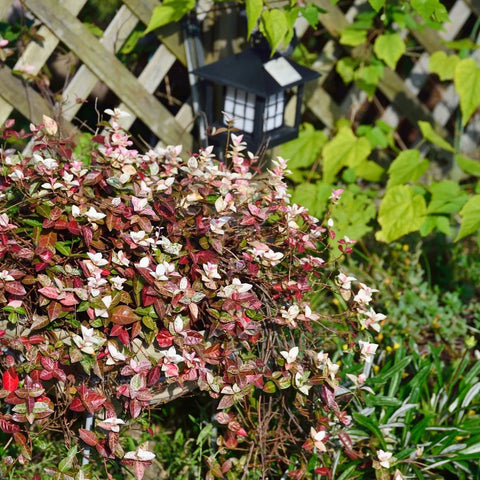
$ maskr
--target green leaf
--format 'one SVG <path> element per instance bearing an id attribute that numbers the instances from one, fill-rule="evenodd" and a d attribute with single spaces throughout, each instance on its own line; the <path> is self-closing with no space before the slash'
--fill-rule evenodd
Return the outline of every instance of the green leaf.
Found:
<path id="1" fill-rule="evenodd" d="M 365 137 L 357 138 L 349 127 L 344 126 L 340 128 L 336 136 L 323 147 L 323 180 L 327 183 L 333 183 L 336 175 L 345 165 L 354 168 L 361 164 L 368 157 L 371 152 L 371 145 Z"/>
<path id="2" fill-rule="evenodd" d="M 204 426 L 198 435 L 196 442 L 197 445 L 201 445 L 204 441 L 206 439 L 210 439 L 210 438 L 213 434 L 213 424 L 209 423 L 208 424 Z"/>
<path id="3" fill-rule="evenodd" d="M 397 185 L 387 190 L 379 209 L 378 220 L 382 228 L 376 234 L 376 240 L 389 243 L 411 232 L 417 231 L 421 227 L 424 222 L 426 213 L 426 203 L 423 196 L 415 193 L 412 187 L 408 185 Z"/>
<path id="4" fill-rule="evenodd" d="M 419 179 L 427 170 L 430 162 L 426 159 L 421 159 L 421 155 L 419 151 L 415 150 L 405 150 L 400 153 L 391 164 L 388 170 L 389 175 L 389 179 L 387 183 L 387 189 L 396 185 L 403 184 L 409 182 L 413 182 Z"/>
<path id="5" fill-rule="evenodd" d="M 355 81 L 358 87 L 365 91 L 368 95 L 370 100 L 372 98 L 376 90 L 379 81 L 383 75 L 383 68 L 381 64 L 372 65 L 364 66 L 358 69 L 355 73 Z"/>
<path id="6" fill-rule="evenodd" d="M 413 8 L 422 18 L 426 20 L 430 19 L 433 15 L 437 13 L 437 9 L 441 14 L 440 10 L 443 5 L 437 0 L 411 0 L 411 5 Z"/>
<path id="7" fill-rule="evenodd" d="M 435 229 L 444 234 L 450 237 L 451 233 L 450 223 L 448 217 L 440 215 L 429 215 L 420 229 L 420 233 L 424 238 L 431 233 Z"/>
<path id="8" fill-rule="evenodd" d="M 384 173 L 384 169 L 379 165 L 375 162 L 367 160 L 364 160 L 355 167 L 354 169 L 357 176 L 369 181 L 374 182 L 378 182 L 382 177 Z"/>
<path id="9" fill-rule="evenodd" d="M 454 153 L 454 149 L 452 145 L 435 132 L 429 122 L 423 121 L 418 121 L 419 126 L 422 134 L 425 139 L 430 142 L 447 151 Z"/>
<path id="10" fill-rule="evenodd" d="M 455 68 L 459 61 L 460 61 L 460 57 L 456 55 L 448 55 L 443 51 L 438 51 L 433 53 L 430 57 L 429 64 L 430 71 L 438 75 L 441 81 L 451 80 L 454 78 L 454 74 Z"/>
<path id="11" fill-rule="evenodd" d="M 338 478 L 337 476 L 337 480 L 348 480 L 352 478 L 355 478 L 351 475 L 357 470 L 358 466 L 358 465 L 354 463 L 354 464 L 348 466 L 348 467 Z"/>
<path id="12" fill-rule="evenodd" d="M 316 5 L 312 3 L 307 3 L 306 7 L 301 7 L 300 10 L 301 15 L 308 21 L 309 25 L 313 28 L 317 28 L 319 21 L 319 14 L 327 12 Z"/>
<path id="13" fill-rule="evenodd" d="M 381 8 L 385 5 L 386 0 L 369 0 L 369 2 L 373 9 L 377 12 L 379 12 Z"/>
<path id="14" fill-rule="evenodd" d="M 308 209 L 310 214 L 318 218 L 322 217 L 326 208 L 329 196 L 331 195 L 332 190 L 332 186 L 322 182 L 318 182 L 314 183 L 303 183 L 296 186 L 292 193 L 292 202 L 299 204 Z"/>
<path id="15" fill-rule="evenodd" d="M 461 226 L 455 241 L 477 232 L 480 227 L 480 195 L 475 195 L 465 204 L 460 212 L 462 219 Z"/>
<path id="16" fill-rule="evenodd" d="M 164 0 L 162 4 L 155 7 L 149 23 L 144 33 L 144 35 L 158 28 L 171 23 L 180 21 L 184 15 L 194 9 L 195 5 L 195 0 Z"/>
<path id="17" fill-rule="evenodd" d="M 374 43 L 373 50 L 377 57 L 384 62 L 393 70 L 395 70 L 397 63 L 404 53 L 406 49 L 405 44 L 399 33 L 387 33 L 377 37 Z"/>
<path id="18" fill-rule="evenodd" d="M 347 84 L 354 80 L 354 76 L 355 70 L 359 63 L 359 61 L 350 57 L 343 57 L 337 62 L 336 67 L 337 72 L 341 77 L 344 83 Z"/>
<path id="19" fill-rule="evenodd" d="M 143 32 L 139 30 L 134 30 L 125 42 L 120 51 L 121 54 L 127 55 L 132 53 L 136 46 L 138 42 L 143 35 Z"/>
<path id="20" fill-rule="evenodd" d="M 477 161 L 463 156 L 457 155 L 456 160 L 460 168 L 467 174 L 475 176 L 480 177 L 480 163 Z"/>
<path id="21" fill-rule="evenodd" d="M 101 38 L 103 35 L 103 30 L 99 27 L 93 23 L 87 22 L 83 22 L 83 25 L 87 27 L 91 34 L 98 38 Z"/>
<path id="22" fill-rule="evenodd" d="M 284 11 L 279 9 L 270 9 L 263 12 L 261 16 L 260 30 L 268 40 L 273 52 L 277 49 L 285 38 L 288 32 L 288 21 Z"/>
<path id="23" fill-rule="evenodd" d="M 26 219 L 19 219 L 23 224 L 34 227 L 42 227 L 43 223 L 39 221 L 38 220 L 25 218 Z"/>
<path id="24" fill-rule="evenodd" d="M 366 400 L 367 406 L 371 406 L 392 407 L 398 407 L 402 405 L 402 401 L 394 397 L 379 395 L 373 396 L 368 396 Z"/>
<path id="25" fill-rule="evenodd" d="M 375 218 L 376 212 L 375 204 L 372 199 L 361 193 L 358 194 L 350 189 L 344 191 L 339 200 L 332 208 L 330 216 L 334 223 L 335 239 L 330 239 L 329 243 L 333 247 L 332 252 L 337 253 L 338 240 L 346 236 L 353 239 L 360 239 L 373 229 L 369 224 Z"/>
<path id="26" fill-rule="evenodd" d="M 295 139 L 282 145 L 280 153 L 283 158 L 289 159 L 288 164 L 289 169 L 308 168 L 312 166 L 319 156 L 323 147 L 327 140 L 327 136 L 321 131 L 317 130 L 310 123 L 305 123 L 300 130 L 299 136 Z"/>
<path id="27" fill-rule="evenodd" d="M 256 26 L 261 14 L 263 7 L 263 0 L 246 0 L 247 25 L 247 39 L 249 39 L 251 34 L 253 30 Z"/>
<path id="28" fill-rule="evenodd" d="M 55 243 L 55 247 L 57 251 L 61 253 L 62 255 L 69 256 L 71 255 L 71 251 L 69 243 L 71 242 L 61 242 L 59 241 Z"/>
<path id="29" fill-rule="evenodd" d="M 356 131 L 357 135 L 361 136 L 365 136 L 369 141 L 373 149 L 377 147 L 383 148 L 387 148 L 388 144 L 388 137 L 386 133 L 382 129 L 377 126 L 374 127 L 370 125 L 360 125 Z"/>
<path id="30" fill-rule="evenodd" d="M 453 213 L 459 211 L 467 201 L 469 196 L 460 186 L 459 184 L 449 180 L 439 182 L 435 182 L 430 186 L 430 190 L 432 197 L 427 210 L 427 214 Z"/>
<path id="31" fill-rule="evenodd" d="M 367 39 L 367 35 L 368 31 L 365 29 L 359 29 L 351 27 L 346 27 L 342 32 L 340 38 L 340 44 L 354 47 L 365 43 Z"/>
<path id="32" fill-rule="evenodd" d="M 468 121 L 480 104 L 480 68 L 474 59 L 464 59 L 457 63 L 454 75 L 454 84 L 460 99 L 460 106 L 462 114 L 462 125 L 466 125 Z"/>
<path id="33" fill-rule="evenodd" d="M 479 45 L 472 41 L 471 39 L 467 38 L 462 38 L 464 39 L 460 39 L 451 41 L 447 41 L 443 42 L 445 46 L 449 49 L 454 50 L 475 50 L 479 48 Z"/>
<path id="34" fill-rule="evenodd" d="M 60 461 L 60 462 L 58 466 L 58 470 L 63 473 L 64 473 L 71 469 L 73 466 L 77 452 L 77 446 L 73 446 L 68 452 L 66 457 Z"/>
<path id="35" fill-rule="evenodd" d="M 353 417 L 355 422 L 360 426 L 364 427 L 371 432 L 377 437 L 381 444 L 382 448 L 386 449 L 386 443 L 382 433 L 376 423 L 366 416 L 357 412 L 352 412 Z"/>

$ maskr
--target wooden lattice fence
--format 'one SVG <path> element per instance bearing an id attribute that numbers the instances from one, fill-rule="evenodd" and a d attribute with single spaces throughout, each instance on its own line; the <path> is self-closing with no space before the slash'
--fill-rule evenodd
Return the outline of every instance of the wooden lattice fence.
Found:
<path id="1" fill-rule="evenodd" d="M 49 114 L 58 120 L 66 133 L 73 133 L 82 127 L 75 117 L 97 82 L 100 81 L 118 97 L 118 106 L 132 115 L 122 126 L 128 130 L 137 118 L 164 144 L 183 144 L 189 151 L 195 142 L 191 133 L 194 124 L 191 107 L 184 97 L 181 107 L 173 111 L 159 95 L 159 85 L 168 83 L 182 68 L 187 89 L 186 59 L 181 27 L 177 24 L 161 29 L 157 35 L 160 42 L 141 72 L 132 73 L 118 58 L 116 54 L 139 23 L 147 25 L 158 0 L 124 0 L 100 38 L 95 37 L 83 22 L 77 17 L 88 0 L 23 0 L 23 4 L 39 25 L 37 40 L 28 44 L 12 70 L 5 65 L 0 68 L 0 123 L 4 122 L 15 110 L 30 121 L 40 123 L 43 114 Z M 452 88 L 446 88 L 439 82 L 433 82 L 428 68 L 429 54 L 446 49 L 442 41 L 454 39 L 476 21 L 480 11 L 480 0 L 459 0 L 450 4 L 449 12 L 452 21 L 444 31 L 418 30 L 407 33 L 424 53 L 411 60 L 414 66 L 403 73 L 401 67 L 394 71 L 386 67 L 378 90 L 380 95 L 369 109 L 369 121 L 381 119 L 398 129 L 398 139 L 409 146 L 415 143 L 415 135 L 411 134 L 418 120 L 428 120 L 437 132 L 448 137 L 452 132 L 452 120 L 458 107 L 458 97 Z M 355 50 L 348 51 L 338 41 L 340 32 L 353 20 L 366 1 L 348 2 L 348 9 L 332 6 L 330 0 L 314 0 L 326 13 L 321 15 L 321 28 L 314 34 L 325 39 L 321 53 L 314 66 L 321 74 L 320 79 L 308 88 L 305 109 L 309 118 L 314 118 L 327 129 L 333 129 L 337 120 L 344 117 L 360 120 L 368 102 L 365 94 L 354 86 L 342 86 L 340 99 L 337 87 L 341 81 L 335 72 L 336 61 L 347 54 L 355 56 Z M 76 56 L 81 65 L 66 82 L 59 98 L 49 99 L 22 77 L 14 74 L 13 70 L 28 70 L 34 76 L 45 66 L 59 45 Z M 215 27 L 223 30 L 223 39 L 217 48 L 206 49 L 208 62 L 237 48 L 239 35 L 232 34 L 232 26 L 223 20 Z M 476 150 L 480 137 L 480 119 L 477 115 L 472 118 L 461 140 L 461 149 L 471 154 Z M 5 18 L 15 0 L 0 0 L 0 19 Z M 296 25 L 299 37 L 311 35 L 311 29 L 300 20 Z M 215 24 L 215 13 L 209 17 L 205 23 Z M 473 54 L 480 61 L 480 49 Z M 409 128 L 410 134 L 404 134 L 406 124 Z M 431 91 L 436 95 L 425 95 Z"/>
<path id="2" fill-rule="evenodd" d="M 33 122 L 40 123 L 43 114 L 53 114 L 67 133 L 73 133 L 78 129 L 71 122 L 99 79 L 122 101 L 119 107 L 133 114 L 121 125 L 127 130 L 137 117 L 165 144 L 181 144 L 191 149 L 193 141 L 190 132 L 192 126 L 191 111 L 187 103 L 173 116 L 153 94 L 177 59 L 185 65 L 185 56 L 182 45 L 179 26 L 173 26 L 160 32 L 162 42 L 137 78 L 127 69 L 115 55 L 136 26 L 139 21 L 147 24 L 155 6 L 159 3 L 154 0 L 125 0 L 99 40 L 76 16 L 87 0 L 25 0 L 24 5 L 42 25 L 37 34 L 44 40 L 29 43 L 15 66 L 15 70 L 27 70 L 31 74 L 37 74 L 61 42 L 83 63 L 67 84 L 62 94 L 62 100 L 52 105 L 34 89 L 7 67 L 0 68 L 0 123 L 4 122 L 14 109 Z M 12 0 L 0 0 L 0 14 L 6 15 Z"/>
<path id="3" fill-rule="evenodd" d="M 451 84 L 447 89 L 439 81 L 434 81 L 428 67 L 430 54 L 440 50 L 448 52 L 443 41 L 455 40 L 459 34 L 468 35 L 480 15 L 480 1 L 476 0 L 467 1 L 459 0 L 452 3 L 449 9 L 449 16 L 452 22 L 446 24 L 444 30 L 439 32 L 430 29 L 416 30 L 408 33 L 424 53 L 415 59 L 413 67 L 404 75 L 385 67 L 383 77 L 379 83 L 379 89 L 384 101 L 376 104 L 376 117 L 399 129 L 405 122 L 415 128 L 419 119 L 429 121 L 437 132 L 447 137 L 452 133 L 451 123 L 459 104 L 459 99 Z M 338 56 L 345 52 L 345 47 L 339 47 L 338 39 L 342 30 L 352 21 L 367 1 L 361 0 L 353 2 L 345 12 L 336 6 L 332 6 L 330 0 L 313 0 L 316 4 L 328 13 L 321 15 L 321 22 L 332 38 L 324 47 L 325 56 L 319 59 L 319 64 L 323 74 L 316 85 L 308 102 L 308 108 L 329 128 L 333 128 L 337 119 L 344 117 L 354 118 L 367 102 L 367 95 L 352 85 L 339 103 L 332 100 L 332 87 L 324 89 L 324 85 L 333 74 Z M 476 114 L 471 120 L 461 139 L 460 147 L 465 152 L 478 154 L 478 147 L 480 140 L 480 115 Z M 402 139 L 399 134 L 398 139 L 410 146 L 417 139 L 406 136 Z M 480 62 L 480 50 L 476 50 L 472 56 Z M 308 26 L 304 25 L 296 30 L 302 35 Z M 355 51 L 350 51 L 351 56 L 355 56 Z"/>

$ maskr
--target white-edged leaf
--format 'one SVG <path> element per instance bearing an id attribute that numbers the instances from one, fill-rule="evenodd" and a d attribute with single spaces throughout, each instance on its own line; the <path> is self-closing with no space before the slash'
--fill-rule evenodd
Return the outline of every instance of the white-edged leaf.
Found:
<path id="1" fill-rule="evenodd" d="M 480 382 L 478 382 L 472 386 L 465 396 L 461 404 L 461 407 L 464 408 L 468 406 L 473 399 L 480 391 Z"/>

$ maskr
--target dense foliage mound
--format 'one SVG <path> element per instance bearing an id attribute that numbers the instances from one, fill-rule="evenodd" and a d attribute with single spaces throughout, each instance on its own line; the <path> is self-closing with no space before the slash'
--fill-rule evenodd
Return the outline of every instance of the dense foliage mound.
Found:
<path id="1" fill-rule="evenodd" d="M 349 340 L 347 347 L 368 360 L 377 346 L 365 342 L 355 345 L 357 322 L 377 330 L 383 317 L 367 307 L 373 290 L 362 284 L 355 296 L 350 294 L 352 278 L 340 273 L 335 282 L 324 258 L 331 257 L 324 246 L 333 232 L 288 199 L 283 176 L 287 163 L 280 157 L 266 174 L 254 173 L 255 157 L 243 154 L 242 138 L 233 135 L 226 166 L 214 159 L 210 148 L 182 160 L 178 146 L 140 154 L 117 125 L 119 111 L 109 111 L 113 121 L 105 134 L 94 137 L 87 158 L 77 158 L 68 139 L 60 139 L 55 122 L 45 116 L 44 125 L 33 127 L 33 153 L 28 157 L 9 149 L 1 151 L 0 204 L 0 236 L 1 372 L 2 378 L 0 427 L 22 448 L 21 463 L 31 460 L 31 437 L 46 430 L 62 432 L 71 450 L 67 459 L 48 471 L 60 478 L 89 478 L 84 467 L 93 448 L 106 462 L 117 461 L 132 466 L 139 480 L 155 456 L 144 446 L 127 452 L 122 437 L 144 410 L 183 394 L 208 395 L 218 400 L 217 422 L 222 426 L 217 443 L 223 453 L 242 447 L 246 467 L 260 463 L 282 472 L 294 457 L 298 476 L 302 476 L 313 451 L 320 454 L 350 420 L 335 400 L 338 367 L 327 355 L 333 319 Z M 337 289 L 350 305 L 334 319 L 312 312 L 308 299 L 310 290 Z M 211 475 L 221 476 L 234 467 L 236 457 L 210 460 Z M 16 135 L 9 123 L 3 133 L 4 140 Z M 341 250 L 349 250 L 349 239 L 341 240 Z M 341 192 L 333 192 L 333 202 Z"/>

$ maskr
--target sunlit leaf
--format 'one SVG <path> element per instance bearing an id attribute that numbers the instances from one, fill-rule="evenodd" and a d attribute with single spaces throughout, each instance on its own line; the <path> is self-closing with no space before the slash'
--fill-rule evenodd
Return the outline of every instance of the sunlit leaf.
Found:
<path id="1" fill-rule="evenodd" d="M 387 33 L 377 37 L 374 43 L 374 51 L 377 57 L 384 62 L 394 71 L 399 60 L 405 52 L 406 48 L 404 41 L 399 33 Z"/>
<path id="2" fill-rule="evenodd" d="M 430 185 L 430 191 L 432 195 L 427 211 L 428 214 L 451 213 L 458 212 L 467 201 L 469 197 L 467 193 L 462 189 L 458 183 L 447 180 L 439 182 L 435 182 Z"/>
<path id="3" fill-rule="evenodd" d="M 323 180 L 327 183 L 332 183 L 336 175 L 344 166 L 355 167 L 363 162 L 367 158 L 371 151 L 371 145 L 365 137 L 357 138 L 349 127 L 342 127 L 334 138 L 323 147 Z"/>
<path id="4" fill-rule="evenodd" d="M 382 201 L 379 211 L 378 220 L 381 226 L 381 230 L 376 233 L 376 239 L 383 242 L 389 243 L 411 232 L 417 231 L 421 227 L 424 222 L 427 211 L 425 199 L 422 195 L 416 194 L 411 186 L 405 185 L 398 185 L 388 189 Z"/>
<path id="5" fill-rule="evenodd" d="M 453 153 L 454 149 L 452 145 L 434 131 L 430 123 L 425 121 L 419 121 L 418 123 L 423 136 L 427 140 L 445 150 Z"/>
<path id="6" fill-rule="evenodd" d="M 459 232 L 455 240 L 456 241 L 469 235 L 476 233 L 480 227 L 480 195 L 475 195 L 467 201 L 460 212 L 462 219 Z"/>
<path id="7" fill-rule="evenodd" d="M 247 18 L 247 38 L 249 38 L 252 32 L 256 26 L 261 14 L 264 5 L 262 0 L 246 0 L 245 4 L 246 8 Z"/>
<path id="8" fill-rule="evenodd" d="M 173 22 L 177 22 L 181 20 L 185 14 L 194 9 L 195 5 L 195 0 L 164 0 L 161 5 L 156 6 L 149 23 L 144 33 L 144 35 L 158 28 Z"/>
<path id="9" fill-rule="evenodd" d="M 430 71 L 438 75 L 441 81 L 452 80 L 454 76 L 455 68 L 459 61 L 460 61 L 460 57 L 456 55 L 448 55 L 442 50 L 434 52 L 430 57 L 429 64 Z"/>
<path id="10" fill-rule="evenodd" d="M 268 9 L 263 12 L 261 16 L 260 29 L 267 39 L 272 49 L 272 52 L 276 50 L 284 40 L 288 31 L 288 21 L 285 12 L 279 9 Z"/>
<path id="11" fill-rule="evenodd" d="M 391 164 L 388 170 L 389 175 L 389 179 L 387 183 L 387 188 L 400 184 L 417 181 L 427 170 L 430 162 L 425 158 L 421 159 L 421 153 L 417 150 L 404 150 L 399 154 Z"/>
<path id="12" fill-rule="evenodd" d="M 464 59 L 456 64 L 454 76 L 454 84 L 460 98 L 460 106 L 462 114 L 462 124 L 465 125 L 471 117 L 480 104 L 480 68 L 475 60 L 470 58 L 471 59 Z"/>

